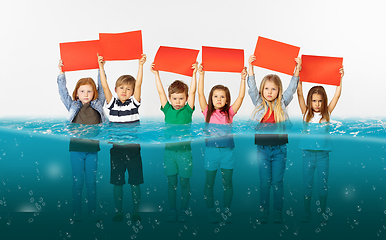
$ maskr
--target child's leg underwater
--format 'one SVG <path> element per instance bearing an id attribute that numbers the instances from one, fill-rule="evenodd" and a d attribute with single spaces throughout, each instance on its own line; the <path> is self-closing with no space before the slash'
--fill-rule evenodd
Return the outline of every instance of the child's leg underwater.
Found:
<path id="1" fill-rule="evenodd" d="M 207 207 L 210 208 L 214 208 L 214 199 L 213 188 L 215 183 L 215 179 L 217 171 L 218 170 L 212 171 L 210 171 L 206 170 L 206 177 L 204 189 L 204 196 L 206 200 Z"/>

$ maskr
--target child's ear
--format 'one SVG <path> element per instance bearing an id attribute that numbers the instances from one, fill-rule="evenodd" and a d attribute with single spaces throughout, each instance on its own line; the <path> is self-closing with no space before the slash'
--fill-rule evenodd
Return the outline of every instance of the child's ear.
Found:
<path id="1" fill-rule="evenodd" d="M 115 93 L 117 93 L 117 88 L 115 86 L 114 90 L 115 88 Z"/>

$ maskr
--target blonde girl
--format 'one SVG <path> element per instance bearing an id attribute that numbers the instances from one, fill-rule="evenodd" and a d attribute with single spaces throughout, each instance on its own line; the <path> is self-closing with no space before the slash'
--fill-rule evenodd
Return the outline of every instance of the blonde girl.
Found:
<path id="1" fill-rule="evenodd" d="M 268 223 L 269 211 L 269 207 L 270 189 L 273 188 L 274 202 L 274 223 L 283 223 L 282 213 L 283 203 L 283 180 L 286 163 L 286 158 L 287 154 L 286 143 L 288 143 L 288 136 L 285 134 L 255 134 L 255 143 L 257 146 L 257 158 L 259 167 L 260 183 L 260 214 L 258 218 L 258 222 L 263 223 Z M 301 66 L 301 59 L 296 57 L 296 68 L 287 89 L 283 91 L 282 83 L 280 79 L 277 75 L 271 74 L 264 77 L 261 83 L 258 91 L 256 84 L 252 62 L 257 58 L 253 55 L 249 57 L 248 88 L 248 92 L 255 107 L 251 116 L 251 120 L 255 121 L 260 129 L 268 128 L 272 130 L 278 126 L 277 123 L 281 123 L 288 120 L 288 114 L 286 108 L 293 98 L 293 96 L 296 91 L 299 79 L 299 73 Z"/>
<path id="2" fill-rule="evenodd" d="M 302 137 L 299 148 L 303 149 L 303 178 L 304 204 L 305 212 L 301 220 L 303 222 L 309 222 L 311 219 L 311 212 L 310 208 L 314 179 L 314 175 L 315 169 L 317 169 L 318 175 L 317 180 L 320 205 L 319 222 L 327 222 L 328 217 L 325 213 L 328 190 L 329 160 L 329 153 L 332 149 L 331 143 L 325 135 L 328 131 L 328 124 L 330 120 L 330 115 L 334 109 L 341 95 L 342 84 L 342 80 L 344 73 L 344 69 L 340 68 L 341 80 L 340 85 L 336 87 L 336 90 L 334 96 L 329 104 L 325 90 L 322 86 L 315 86 L 310 89 L 307 95 L 307 104 L 304 100 L 302 86 L 302 82 L 299 83 L 297 90 L 299 104 L 307 132 L 311 134 L 313 133 L 322 133 L 323 135 L 316 136 L 312 138 L 308 137 Z"/>
<path id="3" fill-rule="evenodd" d="M 99 146 L 99 141 L 81 139 L 77 138 L 71 138 L 69 147 L 71 164 L 73 176 L 73 221 L 81 221 L 82 190 L 84 181 L 87 189 L 88 209 L 89 219 L 98 222 L 99 218 L 96 212 L 96 177 Z M 60 97 L 63 103 L 69 112 L 68 120 L 72 123 L 86 124 L 89 125 L 98 124 L 107 120 L 103 110 L 103 104 L 105 99 L 102 87 L 97 88 L 92 78 L 83 78 L 78 81 L 71 97 L 68 92 L 66 85 L 66 80 L 64 72 L 62 71 L 63 63 L 60 59 L 59 66 L 60 73 L 57 79 Z M 101 86 L 100 80 L 98 77 L 98 86 Z"/>
<path id="4" fill-rule="evenodd" d="M 207 125 L 207 129 L 209 133 L 213 132 L 217 133 L 224 132 L 218 137 L 206 139 L 205 161 L 206 177 L 204 192 L 208 209 L 208 216 L 210 224 L 218 222 L 218 217 L 214 208 L 213 189 L 218 168 L 221 168 L 223 183 L 224 195 L 223 199 L 224 205 L 222 216 L 226 222 L 232 222 L 232 216 L 230 209 L 233 196 L 233 189 L 232 178 L 235 159 L 233 154 L 234 142 L 232 137 L 228 135 L 231 129 L 231 124 L 234 116 L 241 106 L 245 95 L 245 81 L 247 72 L 245 67 L 241 73 L 241 80 L 239 94 L 235 102 L 231 105 L 231 99 L 229 89 L 222 85 L 216 85 L 211 89 L 207 103 L 204 93 L 204 72 L 203 67 L 201 64 L 198 71 L 200 75 L 198 86 L 198 91 L 199 103 Z"/>

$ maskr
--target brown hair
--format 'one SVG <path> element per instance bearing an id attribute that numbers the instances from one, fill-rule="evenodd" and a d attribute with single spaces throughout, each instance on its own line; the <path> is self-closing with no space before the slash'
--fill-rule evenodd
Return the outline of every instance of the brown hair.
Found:
<path id="1" fill-rule="evenodd" d="M 214 91 L 217 90 L 221 90 L 225 92 L 226 98 L 226 104 L 220 109 L 219 109 L 221 113 L 225 113 L 226 117 L 227 117 L 228 123 L 230 122 L 229 111 L 231 99 L 230 92 L 228 88 L 222 85 L 215 85 L 211 90 L 209 94 L 208 103 L 208 109 L 205 121 L 209 123 L 211 115 L 215 110 L 212 99 Z"/>
<path id="2" fill-rule="evenodd" d="M 186 97 L 188 97 L 188 86 L 183 82 L 179 80 L 175 80 L 168 88 L 168 91 L 169 97 L 174 93 L 185 93 Z"/>
<path id="3" fill-rule="evenodd" d="M 286 119 L 285 113 L 281 106 L 282 95 L 283 93 L 283 89 L 281 80 L 279 76 L 274 74 L 270 74 L 265 76 L 261 82 L 259 90 L 259 94 L 260 94 L 263 100 L 261 104 L 255 108 L 252 114 L 253 116 L 257 114 L 260 110 L 264 108 L 264 113 L 259 121 L 263 120 L 262 119 L 266 114 L 268 110 L 268 106 L 267 101 L 263 94 L 263 92 L 265 85 L 267 81 L 272 81 L 279 89 L 277 97 L 274 101 L 277 102 L 272 110 L 274 113 L 275 123 L 277 123 L 285 121 Z"/>
<path id="4" fill-rule="evenodd" d="M 320 111 L 322 115 L 322 117 L 319 122 L 321 123 L 324 118 L 328 123 L 330 119 L 328 110 L 327 101 L 328 103 L 327 95 L 324 88 L 321 86 L 313 86 L 309 91 L 307 97 L 307 101 L 306 105 L 307 109 L 305 114 L 304 117 L 305 121 L 308 122 L 314 117 L 314 113 L 312 109 L 312 96 L 315 94 L 321 95 L 322 96 L 322 100 L 321 109 Z"/>
<path id="5" fill-rule="evenodd" d="M 135 85 L 136 81 L 134 77 L 130 75 L 123 75 L 119 77 L 116 82 L 115 87 L 118 87 L 125 84 L 130 85 L 132 85 L 133 89 L 133 93 L 135 89 Z"/>
<path id="6" fill-rule="evenodd" d="M 78 99 L 77 96 L 77 92 L 80 86 L 85 85 L 91 85 L 93 89 L 94 93 L 94 95 L 92 101 L 96 100 L 98 97 L 98 93 L 94 80 L 91 78 L 83 78 L 79 80 L 78 81 L 73 92 L 72 96 L 74 101 Z"/>

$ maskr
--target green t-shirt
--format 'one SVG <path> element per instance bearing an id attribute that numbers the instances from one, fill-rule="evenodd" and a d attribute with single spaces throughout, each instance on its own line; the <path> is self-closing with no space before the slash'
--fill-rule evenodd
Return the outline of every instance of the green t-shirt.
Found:
<path id="1" fill-rule="evenodd" d="M 171 104 L 168 101 L 165 106 L 162 108 L 161 106 L 161 111 L 163 111 L 165 116 L 165 121 L 166 123 L 177 124 L 184 124 L 191 123 L 192 121 L 192 115 L 194 110 L 194 106 L 193 109 L 187 104 L 182 108 L 178 110 L 174 109 Z"/>
<path id="2" fill-rule="evenodd" d="M 187 104 L 182 108 L 178 110 L 174 109 L 171 104 L 167 102 L 163 109 L 161 106 L 161 111 L 163 111 L 165 115 L 165 122 L 169 124 L 188 124 L 189 126 L 175 126 L 170 125 L 166 127 L 165 133 L 165 137 L 168 139 L 177 138 L 189 135 L 190 133 L 190 124 L 192 122 L 192 115 L 194 110 Z M 177 151 L 191 151 L 190 140 L 186 142 L 166 143 L 165 148 L 166 150 Z"/>

